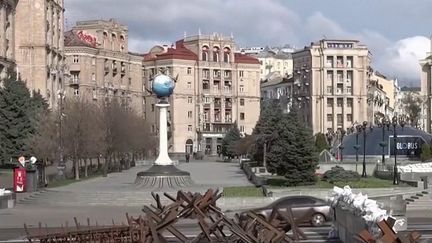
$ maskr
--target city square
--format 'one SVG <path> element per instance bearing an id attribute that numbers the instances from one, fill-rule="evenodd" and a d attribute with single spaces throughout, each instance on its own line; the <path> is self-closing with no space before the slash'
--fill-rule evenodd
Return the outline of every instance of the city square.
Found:
<path id="1" fill-rule="evenodd" d="M 234 242 L 238 243 L 279 242 L 432 242 L 432 102 L 432 40 L 425 10 L 432 7 L 428 1 L 408 4 L 401 0 L 383 0 L 384 4 L 367 0 L 361 3 L 340 0 L 316 2 L 249 1 L 246 5 L 242 0 L 224 1 L 126 1 L 120 5 L 116 1 L 3 0 L 0 8 L 0 242 Z M 400 20 L 401 14 L 411 19 L 410 23 Z M 397 14 L 387 14 L 390 5 Z"/>

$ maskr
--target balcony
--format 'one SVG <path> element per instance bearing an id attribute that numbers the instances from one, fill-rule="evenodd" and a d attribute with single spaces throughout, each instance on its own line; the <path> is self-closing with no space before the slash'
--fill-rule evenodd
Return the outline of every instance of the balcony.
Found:
<path id="1" fill-rule="evenodd" d="M 75 85 L 79 85 L 80 83 L 80 79 L 78 78 L 71 78 L 69 83 L 71 86 Z"/>
<path id="2" fill-rule="evenodd" d="M 214 105 L 215 108 L 221 108 L 221 102 L 215 102 Z"/>
<path id="3" fill-rule="evenodd" d="M 113 75 L 116 75 L 117 73 L 117 67 L 113 67 Z"/>
<path id="4" fill-rule="evenodd" d="M 213 79 L 220 80 L 221 78 L 221 74 L 219 73 L 214 73 L 213 78 Z"/>
<path id="5" fill-rule="evenodd" d="M 232 107 L 232 103 L 230 102 L 226 102 L 225 105 L 225 109 L 231 109 Z"/>
<path id="6" fill-rule="evenodd" d="M 126 71 L 126 67 L 124 66 L 122 66 L 121 69 L 121 75 L 125 75 Z"/>

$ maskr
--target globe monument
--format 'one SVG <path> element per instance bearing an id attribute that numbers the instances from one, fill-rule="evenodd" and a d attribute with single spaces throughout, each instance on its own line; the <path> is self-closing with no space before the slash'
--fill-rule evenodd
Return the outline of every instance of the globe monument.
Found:
<path id="1" fill-rule="evenodd" d="M 159 154 L 152 167 L 145 171 L 139 172 L 138 171 L 135 183 L 138 187 L 153 188 L 160 188 L 171 187 L 169 188 L 183 187 L 192 184 L 190 173 L 178 169 L 173 163 L 168 154 L 167 121 L 167 110 L 170 105 L 168 99 L 173 93 L 175 86 L 175 80 L 170 76 L 163 74 L 158 74 L 153 79 L 151 88 L 151 92 L 156 95 L 159 101 L 156 105 L 159 109 Z"/>

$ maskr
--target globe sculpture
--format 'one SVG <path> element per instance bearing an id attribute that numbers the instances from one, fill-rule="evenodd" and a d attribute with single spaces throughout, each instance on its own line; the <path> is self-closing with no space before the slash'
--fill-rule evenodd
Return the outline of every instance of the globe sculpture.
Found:
<path id="1" fill-rule="evenodd" d="M 183 187 L 192 184 L 192 181 L 188 172 L 182 171 L 176 168 L 168 153 L 168 140 L 167 135 L 168 131 L 167 124 L 167 108 L 170 106 L 166 98 L 172 95 L 175 87 L 175 82 L 173 78 L 164 74 L 159 74 L 154 77 L 152 84 L 151 90 L 160 100 L 156 105 L 159 109 L 159 154 L 152 167 L 145 171 L 137 173 L 135 183 L 139 188 L 144 187 L 142 188 L 162 189 L 165 187 L 172 187 L 170 188 Z"/>
<path id="2" fill-rule="evenodd" d="M 156 95 L 159 98 L 163 98 L 171 96 L 173 92 L 175 87 L 175 83 L 173 79 L 169 76 L 167 75 L 160 74 L 156 76 L 155 76 L 152 83 L 152 90 Z"/>

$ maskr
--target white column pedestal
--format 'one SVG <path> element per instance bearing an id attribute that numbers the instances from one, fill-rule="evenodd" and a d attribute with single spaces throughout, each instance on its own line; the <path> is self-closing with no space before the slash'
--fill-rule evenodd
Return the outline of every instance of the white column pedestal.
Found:
<path id="1" fill-rule="evenodd" d="M 160 103 L 155 105 L 160 109 L 159 116 L 160 116 L 159 127 L 159 154 L 155 162 L 155 165 L 173 165 L 173 161 L 169 158 L 168 152 L 167 123 L 167 110 L 170 105 L 167 103 Z"/>

